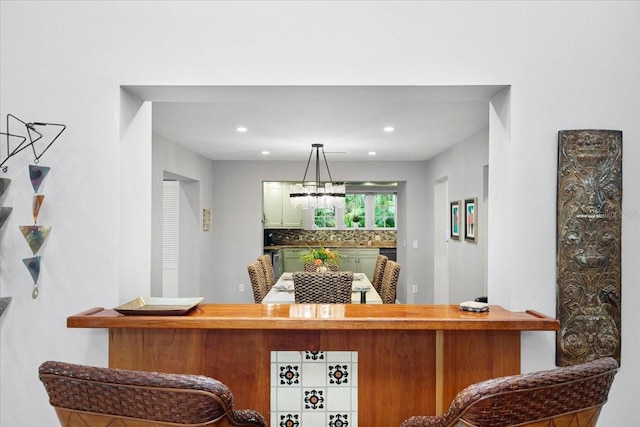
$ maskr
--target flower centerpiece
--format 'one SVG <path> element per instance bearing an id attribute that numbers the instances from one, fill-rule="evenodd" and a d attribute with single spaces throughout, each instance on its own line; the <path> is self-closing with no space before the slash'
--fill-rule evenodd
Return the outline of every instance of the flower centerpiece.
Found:
<path id="1" fill-rule="evenodd" d="M 318 248 L 313 248 L 307 245 L 308 250 L 303 252 L 300 257 L 301 261 L 305 264 L 305 270 L 310 271 L 326 271 L 328 270 L 337 271 L 340 264 L 340 255 L 337 251 L 333 251 L 327 248 L 324 248 L 321 243 L 320 243 Z"/>

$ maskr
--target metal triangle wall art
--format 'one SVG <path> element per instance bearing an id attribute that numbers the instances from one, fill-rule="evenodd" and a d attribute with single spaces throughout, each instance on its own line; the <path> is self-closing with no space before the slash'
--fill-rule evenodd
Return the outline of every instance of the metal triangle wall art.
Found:
<path id="1" fill-rule="evenodd" d="M 38 215 L 40 211 L 40 209 L 44 201 L 44 195 L 34 195 L 33 199 L 33 203 L 32 207 L 34 223 L 37 223 Z"/>
<path id="2" fill-rule="evenodd" d="M 41 265 L 39 256 L 35 256 L 35 257 L 23 259 L 23 262 L 29 271 L 35 284 L 37 284 L 39 278 L 40 270 L 40 265 Z"/>
<path id="3" fill-rule="evenodd" d="M 3 315 L 8 306 L 12 299 L 12 297 L 0 297 L 0 317 Z"/>
<path id="4" fill-rule="evenodd" d="M 12 207 L 0 207 L 0 229 L 2 228 L 5 222 L 8 218 L 12 210 Z M 11 180 L 7 178 L 0 178 L 0 197 L 2 197 L 11 182 Z"/>
<path id="5" fill-rule="evenodd" d="M 23 259 L 23 262 L 27 268 L 33 280 L 32 299 L 38 298 L 39 293 L 39 286 L 38 281 L 40 273 L 41 263 L 41 258 L 39 254 L 51 231 L 52 226 L 43 226 L 37 224 L 42 205 L 43 205 L 45 196 L 38 193 L 43 180 L 49 173 L 50 167 L 34 165 L 29 165 L 29 178 L 35 193 L 32 200 L 32 210 L 34 225 L 30 226 L 26 225 L 18 226 L 28 244 L 34 256 L 30 258 Z"/>
<path id="6" fill-rule="evenodd" d="M 34 162 L 38 163 L 40 159 L 66 129 L 66 125 L 62 124 L 41 122 L 36 121 L 32 122 L 27 122 L 11 114 L 7 114 L 6 119 L 6 132 L 0 132 L 0 135 L 6 136 L 6 156 L 0 163 L 0 170 L 6 172 L 8 167 L 4 166 L 8 159 L 14 156 L 26 148 L 31 147 L 34 157 Z"/>
<path id="7" fill-rule="evenodd" d="M 30 145 L 32 149 L 36 164 L 42 156 L 53 144 L 64 131 L 67 125 L 52 123 L 33 122 L 27 124 L 28 133 L 31 141 Z M 34 140 L 31 135 L 35 134 L 40 136 Z M 35 147 L 41 147 L 39 150 Z M 40 130 L 36 130 L 37 127 Z"/>
<path id="8" fill-rule="evenodd" d="M 0 198 L 4 194 L 8 187 L 11 182 L 11 179 L 5 178 L 0 178 Z"/>
<path id="9" fill-rule="evenodd" d="M 40 187 L 42 182 L 49 172 L 51 168 L 41 166 L 33 165 L 29 165 L 29 174 L 32 186 L 33 186 L 34 192 L 38 193 Z"/>
<path id="10" fill-rule="evenodd" d="M 1 149 L 0 152 L 0 167 L 4 173 L 7 171 L 7 167 L 4 165 L 10 157 L 15 154 L 16 149 L 12 149 L 13 144 L 12 143 L 15 139 L 19 139 L 18 148 L 22 146 L 27 139 L 25 136 L 12 134 L 7 132 L 0 132 L 0 135 L 6 136 L 6 157 L 2 157 L 3 153 Z"/>
<path id="11" fill-rule="evenodd" d="M 34 255 L 37 254 L 47 239 L 49 235 L 51 230 L 51 226 L 41 226 L 35 225 L 33 226 L 19 226 L 19 228 L 32 251 Z"/>
<path id="12" fill-rule="evenodd" d="M 39 193 L 42 184 L 50 171 L 50 167 L 38 165 L 40 159 L 66 129 L 66 125 L 62 124 L 41 122 L 36 121 L 30 122 L 25 121 L 11 114 L 6 115 L 6 131 L 0 133 L 6 144 L 6 150 L 0 145 L 0 171 L 7 172 L 8 168 L 5 164 L 11 158 L 30 146 L 34 156 L 33 164 L 28 166 L 29 177 L 34 193 L 32 201 L 32 213 L 34 224 L 18 226 L 34 257 L 22 259 L 33 280 L 32 298 L 37 298 L 39 293 L 38 282 L 40 274 L 41 260 L 39 253 L 49 236 L 52 227 L 38 225 L 38 221 L 44 201 L 45 196 Z M 10 207 L 0 207 L 0 227 L 1 229 L 12 210 Z M 3 178 L 0 181 L 0 197 L 4 194 L 11 180 Z"/>
<path id="13" fill-rule="evenodd" d="M 13 208 L 11 207 L 0 207 L 0 228 L 1 230 L 5 222 L 8 218 Z"/>

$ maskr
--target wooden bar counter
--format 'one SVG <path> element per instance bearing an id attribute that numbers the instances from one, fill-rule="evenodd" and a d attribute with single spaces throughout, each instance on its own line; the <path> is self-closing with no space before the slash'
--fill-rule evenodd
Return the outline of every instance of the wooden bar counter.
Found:
<path id="1" fill-rule="evenodd" d="M 511 312 L 493 304 L 486 313 L 461 312 L 456 305 L 373 305 L 201 304 L 184 316 L 153 316 L 123 315 L 111 309 L 94 308 L 67 318 L 69 328 L 109 328 L 109 367 L 119 368 L 208 375 L 225 383 L 233 390 L 237 407 L 256 409 L 268 418 L 270 409 L 270 351 L 358 351 L 358 376 L 359 426 L 396 426 L 411 415 L 437 415 L 445 411 L 457 393 L 470 384 L 489 378 L 520 373 L 520 336 L 522 331 L 555 331 L 560 327 L 557 320 L 533 311 Z"/>

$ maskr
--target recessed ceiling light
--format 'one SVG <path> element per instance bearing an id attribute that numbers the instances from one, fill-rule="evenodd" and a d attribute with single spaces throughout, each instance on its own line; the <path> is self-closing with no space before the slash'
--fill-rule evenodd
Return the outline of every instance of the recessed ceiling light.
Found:
<path id="1" fill-rule="evenodd" d="M 245 127 L 238 127 L 235 129 L 239 132 L 243 133 L 248 131 L 249 130 Z"/>
<path id="2" fill-rule="evenodd" d="M 388 126 L 383 129 L 386 132 L 392 132 L 396 129 L 395 128 L 391 126 Z"/>
<path id="3" fill-rule="evenodd" d="M 260 152 L 264 155 L 266 155 L 270 154 L 270 152 L 265 150 L 265 151 Z"/>
<path id="4" fill-rule="evenodd" d="M 376 154 L 376 152 L 375 151 L 371 151 L 367 153 L 371 156 L 375 156 Z"/>

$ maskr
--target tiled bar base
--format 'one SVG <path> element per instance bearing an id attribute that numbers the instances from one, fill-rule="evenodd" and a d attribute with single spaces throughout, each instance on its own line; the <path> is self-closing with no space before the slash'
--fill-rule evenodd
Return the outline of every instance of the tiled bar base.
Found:
<path id="1" fill-rule="evenodd" d="M 270 425 L 274 427 L 358 427 L 358 353 L 338 351 L 271 351 L 271 374 Z"/>

